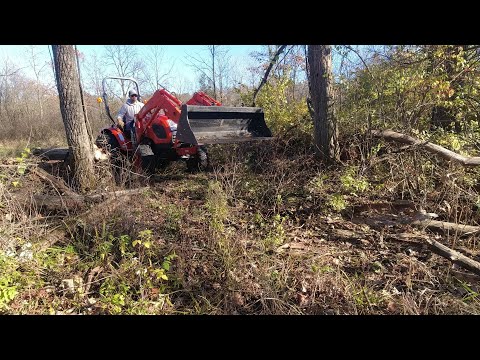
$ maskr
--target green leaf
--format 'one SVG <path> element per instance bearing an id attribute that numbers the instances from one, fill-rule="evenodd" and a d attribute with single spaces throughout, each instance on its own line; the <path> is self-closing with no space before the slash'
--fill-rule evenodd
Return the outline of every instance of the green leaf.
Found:
<path id="1" fill-rule="evenodd" d="M 26 166 L 24 165 L 19 165 L 17 171 L 18 173 L 22 175 L 24 174 L 26 170 Z"/>

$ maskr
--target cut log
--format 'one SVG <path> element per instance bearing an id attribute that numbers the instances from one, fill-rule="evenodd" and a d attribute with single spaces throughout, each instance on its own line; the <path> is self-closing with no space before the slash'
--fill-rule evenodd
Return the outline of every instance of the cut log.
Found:
<path id="1" fill-rule="evenodd" d="M 444 245 L 432 239 L 426 239 L 426 241 L 430 246 L 432 251 L 437 254 L 466 269 L 480 276 L 480 263 L 467 257 L 464 255 L 456 251 L 451 249 Z"/>
<path id="2" fill-rule="evenodd" d="M 457 162 L 465 166 L 476 166 L 480 165 L 480 157 L 467 157 L 456 153 L 441 146 L 431 143 L 427 141 L 422 141 L 416 138 L 400 133 L 390 130 L 373 130 L 372 133 L 373 136 L 383 138 L 390 141 L 394 141 L 406 144 L 412 145 L 421 146 L 430 152 L 438 155 L 443 158 L 448 160 Z"/>
<path id="3" fill-rule="evenodd" d="M 46 160 L 66 160 L 69 154 L 69 149 L 67 148 L 36 148 L 32 150 L 32 154 Z"/>

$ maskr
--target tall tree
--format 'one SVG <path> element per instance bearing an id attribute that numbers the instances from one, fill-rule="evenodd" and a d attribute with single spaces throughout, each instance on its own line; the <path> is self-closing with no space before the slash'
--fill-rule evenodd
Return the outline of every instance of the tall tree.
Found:
<path id="1" fill-rule="evenodd" d="M 309 45 L 307 53 L 309 85 L 314 124 L 314 134 L 316 155 L 327 162 L 332 162 L 339 159 L 338 130 L 334 109 L 333 79 L 331 45 Z"/>
<path id="2" fill-rule="evenodd" d="M 139 83 L 140 88 L 143 82 L 142 74 L 144 67 L 144 62 L 138 58 L 137 49 L 135 45 L 106 45 L 104 58 L 105 58 L 107 66 L 113 66 L 116 72 L 115 76 L 122 77 L 126 77 L 135 78 Z M 125 98 L 129 89 L 128 88 L 128 83 L 122 81 L 121 84 L 123 98 Z"/>
<path id="3" fill-rule="evenodd" d="M 169 87 L 169 78 L 173 68 L 174 62 L 169 60 L 165 56 L 165 48 L 161 46 L 157 45 L 150 45 L 145 55 L 145 62 L 147 66 L 143 69 L 145 80 L 148 86 L 148 90 L 153 93 L 160 88 L 165 87 Z"/>
<path id="4" fill-rule="evenodd" d="M 79 188 L 82 192 L 90 188 L 94 180 L 94 170 L 93 145 L 88 134 L 87 128 L 84 115 L 82 108 L 79 79 L 74 47 L 71 45 L 52 45 L 53 54 L 55 69 L 56 81 L 60 102 L 60 108 L 65 128 L 68 145 L 72 163 L 74 186 Z"/>
<path id="5" fill-rule="evenodd" d="M 41 85 L 41 74 L 44 69 L 48 64 L 48 62 L 41 59 L 43 53 L 39 50 L 37 45 L 29 45 L 27 52 L 28 60 L 31 67 L 35 76 L 36 84 L 36 90 L 37 100 L 40 111 L 40 120 L 43 121 L 44 116 L 44 112 L 42 95 L 44 90 Z"/>
<path id="6" fill-rule="evenodd" d="M 194 55 L 188 55 L 187 59 L 188 65 L 195 69 L 199 75 L 201 83 L 200 85 L 205 85 L 205 80 L 207 81 L 212 90 L 213 91 L 206 91 L 216 99 L 223 100 L 224 91 L 223 91 L 227 84 L 227 74 L 229 70 L 229 63 L 230 59 L 228 55 L 229 50 L 226 46 L 216 45 L 207 45 L 206 48 L 208 55 L 206 58 L 198 54 Z"/>
<path id="7" fill-rule="evenodd" d="M 81 64 L 82 69 L 82 74 L 86 74 L 85 78 L 86 82 L 87 88 L 90 92 L 98 96 L 102 94 L 102 81 L 105 76 L 105 67 L 98 55 L 94 52 L 90 57 L 85 59 Z"/>

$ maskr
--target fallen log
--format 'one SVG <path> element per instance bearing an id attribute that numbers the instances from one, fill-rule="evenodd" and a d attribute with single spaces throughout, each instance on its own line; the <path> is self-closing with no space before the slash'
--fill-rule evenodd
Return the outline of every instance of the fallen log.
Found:
<path id="1" fill-rule="evenodd" d="M 443 221 L 433 220 L 427 217 L 423 214 L 418 214 L 413 217 L 405 216 L 400 216 L 392 214 L 385 214 L 385 215 L 362 217 L 355 217 L 351 220 L 355 223 L 363 223 L 375 228 L 390 227 L 401 225 L 412 225 L 423 230 L 428 229 L 442 232 L 448 234 L 453 232 L 461 236 L 470 235 L 480 233 L 480 226 L 475 226 L 463 224 L 452 223 Z"/>
<path id="2" fill-rule="evenodd" d="M 106 193 L 87 195 L 84 196 L 86 201 L 89 202 L 99 202 L 112 198 L 129 195 L 139 194 L 151 188 L 149 187 L 141 187 L 143 188 L 138 188 L 125 190 L 115 191 Z"/>
<path id="3" fill-rule="evenodd" d="M 63 209 L 70 210 L 74 210 L 81 209 L 92 203 L 98 203 L 111 198 L 137 194 L 144 192 L 144 191 L 150 187 L 144 187 L 140 188 L 97 194 L 85 195 L 80 195 L 72 192 L 67 195 L 34 195 L 33 198 L 38 207 L 44 207 L 50 210 L 59 210 Z"/>
<path id="4" fill-rule="evenodd" d="M 69 154 L 69 149 L 67 148 L 36 148 L 32 150 L 32 154 L 46 160 L 66 160 Z"/>
<path id="5" fill-rule="evenodd" d="M 0 167 L 7 168 L 16 168 L 32 166 L 37 166 L 37 164 L 35 163 L 24 163 L 22 164 L 0 164 Z"/>
<path id="6" fill-rule="evenodd" d="M 400 200 L 396 200 L 388 202 L 373 202 L 360 204 L 352 206 L 352 211 L 355 213 L 360 213 L 366 211 L 374 210 L 393 209 L 399 209 L 397 210 L 408 209 L 415 210 L 416 207 L 414 202 L 409 200 L 402 200 L 398 199 Z"/>
<path id="7" fill-rule="evenodd" d="M 50 174 L 46 171 L 42 169 L 37 167 L 38 168 L 31 168 L 30 172 L 37 176 L 41 179 L 48 182 L 53 185 L 56 189 L 60 190 L 66 194 L 72 197 L 74 197 L 78 195 L 60 178 L 58 178 Z"/>
<path id="8" fill-rule="evenodd" d="M 35 203 L 38 208 L 45 208 L 51 210 L 61 210 L 59 209 L 74 210 L 81 209 L 85 207 L 86 203 L 83 196 L 79 195 L 75 196 L 65 195 L 66 196 L 58 195 L 34 195 L 33 198 Z"/>
<path id="9" fill-rule="evenodd" d="M 430 152 L 438 155 L 443 158 L 448 160 L 457 162 L 465 166 L 476 166 L 480 165 L 480 157 L 467 157 L 456 153 L 443 147 L 436 144 L 431 143 L 427 141 L 423 141 L 407 135 L 390 130 L 372 130 L 372 136 L 383 138 L 390 141 L 394 141 L 406 144 L 412 145 L 421 146 Z"/>
<path id="10" fill-rule="evenodd" d="M 444 245 L 432 239 L 424 239 L 430 246 L 432 251 L 437 254 L 466 269 L 480 276 L 480 263 L 474 260 L 469 258 L 462 254 L 456 251 L 451 249 Z"/>
<path id="11" fill-rule="evenodd" d="M 428 219 L 417 219 L 410 222 L 410 224 L 418 227 L 431 229 L 432 230 L 442 231 L 444 233 L 449 233 L 453 232 L 462 235 L 469 235 L 476 234 L 480 232 L 480 227 L 476 226 L 446 222 Z"/>

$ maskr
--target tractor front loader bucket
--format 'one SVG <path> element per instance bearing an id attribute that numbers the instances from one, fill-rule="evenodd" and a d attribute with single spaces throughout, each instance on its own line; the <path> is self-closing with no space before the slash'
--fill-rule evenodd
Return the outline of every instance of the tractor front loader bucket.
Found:
<path id="1" fill-rule="evenodd" d="M 187 143 L 195 145 L 202 144 L 209 144 L 230 143 L 254 140 L 261 140 L 272 139 L 272 134 L 265 122 L 263 109 L 254 107 L 237 107 L 215 106 L 203 106 L 183 104 L 181 108 L 181 114 L 177 129 L 177 139 L 181 142 Z"/>

